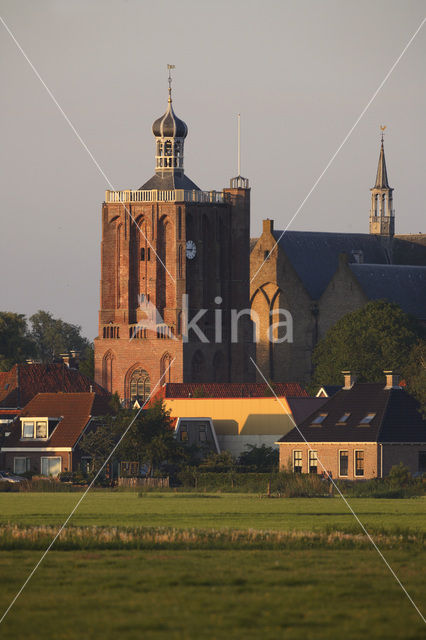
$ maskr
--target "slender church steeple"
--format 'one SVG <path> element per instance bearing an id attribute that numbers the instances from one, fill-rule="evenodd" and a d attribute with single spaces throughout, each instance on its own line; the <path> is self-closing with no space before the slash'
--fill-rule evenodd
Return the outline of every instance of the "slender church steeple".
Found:
<path id="1" fill-rule="evenodd" d="M 386 236 L 393 236 L 395 232 L 395 222 L 393 204 L 393 188 L 389 187 L 384 149 L 384 131 L 386 127 L 382 125 L 381 130 L 381 145 L 375 185 L 371 190 L 370 224 L 369 229 L 371 234 Z"/>

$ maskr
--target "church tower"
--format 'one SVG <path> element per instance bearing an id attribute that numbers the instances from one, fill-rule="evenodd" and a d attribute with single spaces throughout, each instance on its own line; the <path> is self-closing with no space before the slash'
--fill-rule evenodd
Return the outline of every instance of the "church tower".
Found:
<path id="1" fill-rule="evenodd" d="M 155 174 L 137 190 L 107 191 L 102 210 L 101 275 L 100 291 L 99 334 L 95 341 L 95 380 L 110 391 L 116 392 L 129 403 L 144 401 L 156 385 L 160 386 L 166 382 L 212 382 L 243 381 L 252 379 L 250 334 L 242 319 L 237 343 L 231 331 L 231 310 L 249 309 L 250 192 L 248 181 L 240 178 L 231 180 L 231 186 L 220 191 L 202 191 L 184 172 L 184 143 L 188 133 L 187 125 L 174 114 L 170 73 L 167 111 L 154 122 L 152 130 L 155 138 Z M 197 316 L 196 330 L 190 323 Z"/>
<path id="2" fill-rule="evenodd" d="M 393 204 L 393 189 L 389 186 L 386 165 L 384 149 L 383 134 L 384 127 L 382 127 L 381 145 L 375 185 L 371 190 L 371 198 L 370 221 L 369 228 L 370 234 L 375 234 L 389 237 L 393 237 L 395 232 L 395 222 Z"/>

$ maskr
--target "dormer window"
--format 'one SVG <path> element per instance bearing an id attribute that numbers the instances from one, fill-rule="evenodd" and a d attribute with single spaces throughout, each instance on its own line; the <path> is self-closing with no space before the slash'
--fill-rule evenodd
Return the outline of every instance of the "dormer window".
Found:
<path id="1" fill-rule="evenodd" d="M 349 412 L 345 412 L 340 418 L 337 423 L 337 425 L 343 425 L 347 424 L 347 422 L 351 414 Z"/>
<path id="2" fill-rule="evenodd" d="M 361 419 L 359 425 L 362 426 L 369 426 L 371 422 L 376 415 L 376 413 L 369 413 Z"/>
<path id="3" fill-rule="evenodd" d="M 321 413 L 314 418 L 311 423 L 311 426 L 320 426 L 328 415 L 327 413 Z"/>
<path id="4" fill-rule="evenodd" d="M 22 439 L 43 440 L 48 439 L 48 419 L 47 418 L 43 419 L 22 419 Z"/>

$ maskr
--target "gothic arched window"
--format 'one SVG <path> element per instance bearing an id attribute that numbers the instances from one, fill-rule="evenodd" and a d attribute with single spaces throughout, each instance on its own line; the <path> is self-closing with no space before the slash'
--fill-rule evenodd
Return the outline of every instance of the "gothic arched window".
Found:
<path id="1" fill-rule="evenodd" d="M 110 350 L 103 356 L 102 369 L 102 385 L 107 391 L 112 392 L 113 367 L 114 356 Z"/>
<path id="2" fill-rule="evenodd" d="M 163 384 L 171 381 L 171 369 L 172 357 L 169 353 L 165 353 L 162 357 L 160 363 L 160 370 L 161 384 Z"/>
<path id="3" fill-rule="evenodd" d="M 146 401 L 150 394 L 150 378 L 148 373 L 144 370 L 140 368 L 135 370 L 132 374 L 130 380 L 130 392 L 129 394 L 131 402 L 139 401 L 140 404 Z"/>
<path id="4" fill-rule="evenodd" d="M 191 367 L 192 371 L 192 381 L 203 381 L 204 375 L 204 367 L 205 363 L 203 355 L 201 351 L 197 350 L 194 355 L 192 359 Z"/>

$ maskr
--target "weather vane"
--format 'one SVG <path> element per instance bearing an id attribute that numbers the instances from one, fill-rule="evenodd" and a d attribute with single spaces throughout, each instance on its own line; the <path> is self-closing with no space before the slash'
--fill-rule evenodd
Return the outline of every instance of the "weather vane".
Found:
<path id="1" fill-rule="evenodd" d="M 383 144 L 384 133 L 385 129 L 386 129 L 386 125 L 382 125 L 380 126 L 381 132 L 381 140 Z"/>
<path id="2" fill-rule="evenodd" d="M 169 96 L 171 96 L 171 85 L 172 81 L 171 70 L 174 69 L 175 69 L 175 65 L 169 64 L 167 64 L 168 74 L 169 93 Z"/>

